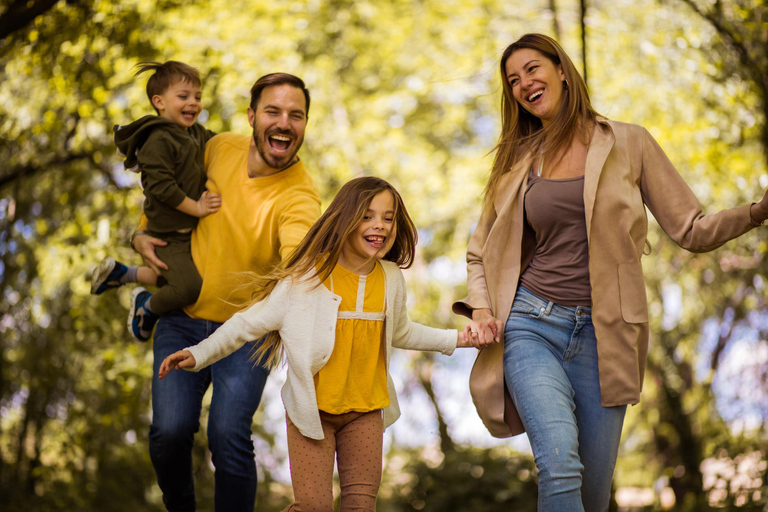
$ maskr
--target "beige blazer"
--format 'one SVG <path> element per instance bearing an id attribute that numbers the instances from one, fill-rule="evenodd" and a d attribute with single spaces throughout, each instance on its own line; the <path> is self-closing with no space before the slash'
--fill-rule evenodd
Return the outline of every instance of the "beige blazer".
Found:
<path id="1" fill-rule="evenodd" d="M 641 263 L 647 232 L 646 205 L 663 230 L 684 249 L 694 252 L 710 251 L 752 229 L 748 204 L 705 216 L 700 204 L 649 132 L 640 126 L 599 119 L 586 159 L 584 198 L 587 233 L 589 245 L 589 268 L 592 293 L 592 318 L 596 335 L 602 406 L 637 404 L 642 386 L 649 336 L 647 301 Z M 520 276 L 533 255 L 534 243 L 531 231 L 524 226 L 524 194 L 531 162 L 529 158 L 522 161 L 501 178 L 493 203 L 485 207 L 467 250 L 468 297 L 452 305 L 454 312 L 471 317 L 472 309 L 489 308 L 497 319 L 505 322 L 511 308 Z M 507 437 L 525 432 L 521 421 L 505 387 L 503 372 L 503 346 L 500 342 L 480 351 L 470 375 L 470 391 L 479 415 L 493 437 Z"/>

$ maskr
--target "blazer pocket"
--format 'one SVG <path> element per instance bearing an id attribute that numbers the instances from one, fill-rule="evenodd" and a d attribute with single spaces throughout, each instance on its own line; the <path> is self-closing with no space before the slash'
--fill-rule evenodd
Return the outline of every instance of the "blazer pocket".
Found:
<path id="1" fill-rule="evenodd" d="M 648 323 L 648 314 L 646 293 L 643 276 L 642 267 L 639 261 L 631 261 L 618 264 L 618 271 L 621 313 L 625 322 L 630 323 Z"/>

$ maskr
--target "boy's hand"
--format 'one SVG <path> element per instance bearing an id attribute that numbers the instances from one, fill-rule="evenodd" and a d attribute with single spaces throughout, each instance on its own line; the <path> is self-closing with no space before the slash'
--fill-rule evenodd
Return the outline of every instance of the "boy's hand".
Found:
<path id="1" fill-rule="evenodd" d="M 135 234 L 132 243 L 133 248 L 140 254 L 146 266 L 147 266 L 159 276 L 162 270 L 167 270 L 169 267 L 156 256 L 155 247 L 168 245 L 165 241 L 147 234 Z"/>
<path id="2" fill-rule="evenodd" d="M 193 355 L 187 350 L 182 350 L 174 353 L 164 359 L 159 369 L 159 378 L 162 379 L 172 370 L 176 368 L 180 369 L 192 367 L 196 366 L 196 361 Z"/>
<path id="3" fill-rule="evenodd" d="M 222 203 L 220 194 L 212 193 L 206 190 L 203 193 L 200 198 L 196 203 L 198 213 L 196 216 L 201 218 L 216 212 L 220 209 Z"/>

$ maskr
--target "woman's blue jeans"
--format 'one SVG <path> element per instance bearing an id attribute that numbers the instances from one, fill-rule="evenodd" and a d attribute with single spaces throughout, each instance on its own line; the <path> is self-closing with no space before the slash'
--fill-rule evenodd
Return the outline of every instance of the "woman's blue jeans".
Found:
<path id="1" fill-rule="evenodd" d="M 152 388 L 153 421 L 150 427 L 149 442 L 150 455 L 163 495 L 164 504 L 169 512 L 196 510 L 192 461 L 193 438 L 199 427 L 203 396 L 212 382 L 213 388 L 208 424 L 208 441 L 215 470 L 215 510 L 222 512 L 254 511 L 257 478 L 251 430 L 252 419 L 259 404 L 269 371 L 248 360 L 253 346 L 248 344 L 229 356 L 196 373 L 176 369 L 162 380 L 158 380 L 158 368 L 165 357 L 188 346 L 195 345 L 213 333 L 221 324 L 193 318 L 179 312 L 162 316 L 158 323 L 154 337 L 154 370 Z"/>
<path id="2" fill-rule="evenodd" d="M 561 306 L 538 297 L 523 287 L 519 287 L 505 329 L 504 373 L 506 382 L 530 441 L 538 471 L 539 487 L 538 510 L 542 512 L 602 512 L 608 509 L 612 481 L 626 406 L 601 407 L 597 349 L 590 308 Z"/>

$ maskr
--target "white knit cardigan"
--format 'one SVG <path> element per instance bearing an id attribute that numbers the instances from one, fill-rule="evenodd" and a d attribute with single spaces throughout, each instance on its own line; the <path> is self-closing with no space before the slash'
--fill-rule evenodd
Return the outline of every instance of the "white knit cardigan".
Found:
<path id="1" fill-rule="evenodd" d="M 281 394 L 289 418 L 306 438 L 324 439 L 315 393 L 314 376 L 325 365 L 333 351 L 338 310 L 342 298 L 329 291 L 315 276 L 304 279 L 280 282 L 266 299 L 234 315 L 209 337 L 196 345 L 187 348 L 194 356 L 196 364 L 190 371 L 198 371 L 230 354 L 248 342 L 259 339 L 271 331 L 278 331 L 285 347 L 288 363 L 287 378 Z M 380 259 L 386 278 L 386 306 L 385 325 L 387 382 L 390 404 L 383 412 L 384 429 L 395 422 L 400 415 L 396 392 L 389 370 L 391 347 L 413 350 L 437 351 L 450 356 L 456 347 L 458 331 L 432 328 L 410 321 L 407 314 L 405 281 L 400 268 L 394 263 Z"/>

